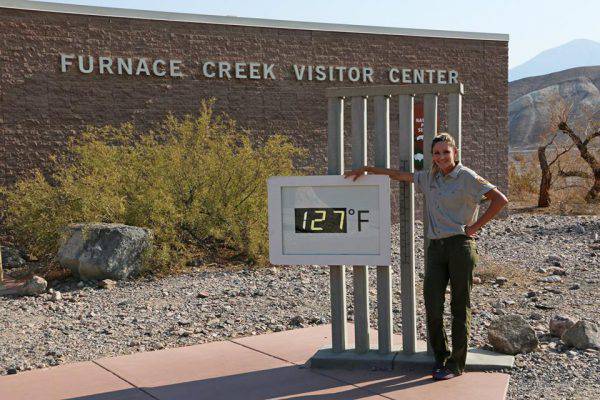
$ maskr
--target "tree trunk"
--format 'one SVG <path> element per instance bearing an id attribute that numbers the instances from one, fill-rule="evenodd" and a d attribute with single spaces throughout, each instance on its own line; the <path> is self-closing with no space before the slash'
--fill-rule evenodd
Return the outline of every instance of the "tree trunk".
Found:
<path id="1" fill-rule="evenodd" d="M 586 195 L 585 199 L 587 203 L 598 202 L 600 201 L 600 168 L 594 168 L 593 173 L 594 171 L 594 183 Z"/>
<path id="2" fill-rule="evenodd" d="M 552 181 L 552 174 L 547 159 L 545 151 L 547 146 L 539 146 L 538 149 L 538 158 L 541 170 L 542 175 L 540 183 L 540 187 L 538 201 L 538 207 L 549 207 L 551 203 L 550 194 L 549 193 Z"/>

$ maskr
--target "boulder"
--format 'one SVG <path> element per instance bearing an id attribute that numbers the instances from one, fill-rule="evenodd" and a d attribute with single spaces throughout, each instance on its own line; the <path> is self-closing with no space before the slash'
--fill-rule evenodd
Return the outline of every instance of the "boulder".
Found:
<path id="1" fill-rule="evenodd" d="M 512 314 L 508 315 L 504 315 L 498 318 L 491 323 L 488 329 L 488 340 L 495 350 L 502 353 L 514 355 L 520 353 L 524 353 L 532 351 L 538 347 L 539 343 L 534 330 L 520 315 Z"/>
<path id="2" fill-rule="evenodd" d="M 40 294 L 45 293 L 47 286 L 47 281 L 39 276 L 34 276 L 27 281 L 26 281 L 24 285 L 20 288 L 19 293 L 26 296 L 35 296 Z"/>
<path id="3" fill-rule="evenodd" d="M 564 333 L 568 329 L 576 323 L 568 316 L 560 315 L 556 315 L 552 317 L 549 323 L 549 327 L 551 335 L 560 338 Z"/>
<path id="4" fill-rule="evenodd" d="M 563 342 L 568 345 L 582 350 L 592 348 L 600 349 L 600 331 L 597 325 L 591 322 L 583 320 L 581 320 L 565 331 L 561 338 Z"/>
<path id="5" fill-rule="evenodd" d="M 93 280 L 100 280 L 107 279 L 122 280 L 139 273 L 142 267 L 142 253 L 151 246 L 153 236 L 150 230 L 143 228 L 120 224 L 98 223 L 74 224 L 68 227 L 65 238 L 58 252 L 58 259 L 61 265 L 70 269 L 75 274 L 84 279 Z"/>
<path id="6" fill-rule="evenodd" d="M 22 267 L 26 265 L 26 262 L 19 250 L 10 247 L 0 246 L 0 250 L 3 268 L 8 269 Z"/>

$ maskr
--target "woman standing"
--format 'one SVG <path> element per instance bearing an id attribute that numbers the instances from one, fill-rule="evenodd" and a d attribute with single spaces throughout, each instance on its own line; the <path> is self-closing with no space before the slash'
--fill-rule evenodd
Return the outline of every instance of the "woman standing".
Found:
<path id="1" fill-rule="evenodd" d="M 466 361 L 471 316 L 470 295 L 472 284 L 472 275 L 478 259 L 474 236 L 478 230 L 493 218 L 508 202 L 507 198 L 493 185 L 469 169 L 457 162 L 458 151 L 454 140 L 448 133 L 441 133 L 434 138 L 431 145 L 432 159 L 432 167 L 430 171 L 419 171 L 411 173 L 376 167 L 364 167 L 345 173 L 346 178 L 351 177 L 355 180 L 365 173 L 384 174 L 395 180 L 403 182 L 414 182 L 426 199 L 427 237 L 429 241 L 427 252 L 423 293 L 424 297 L 429 342 L 434 351 L 435 363 L 432 374 L 434 380 L 443 380 L 450 379 L 463 373 Z M 452 338 L 452 352 L 450 352 L 443 322 L 445 293 L 449 281 L 451 289 Z M 479 205 L 484 198 L 492 201 L 487 210 L 477 219 Z"/>

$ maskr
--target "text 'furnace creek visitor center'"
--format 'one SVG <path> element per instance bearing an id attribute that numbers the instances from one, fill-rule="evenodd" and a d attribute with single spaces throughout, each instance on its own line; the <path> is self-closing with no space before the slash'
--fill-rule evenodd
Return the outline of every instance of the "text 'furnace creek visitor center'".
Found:
<path id="1" fill-rule="evenodd" d="M 465 91 L 462 102 L 462 158 L 464 163 L 506 191 L 508 134 L 507 115 L 508 87 L 508 36 L 500 34 L 457 32 L 269 20 L 132 10 L 8 0 L 0 4 L 0 126 L 1 132 L 0 185 L 8 186 L 38 168 L 48 171 L 50 155 L 64 152 L 69 138 L 80 134 L 89 125 L 117 125 L 130 121 L 142 130 L 162 121 L 169 111 L 177 116 L 197 113 L 202 99 L 214 98 L 216 112 L 226 112 L 258 140 L 274 133 L 286 134 L 296 144 L 308 149 L 314 174 L 325 174 L 327 169 L 327 88 L 436 83 L 441 84 L 462 83 Z M 393 167 L 397 166 L 398 147 L 398 98 L 390 98 L 390 131 Z M 446 97 L 439 96 L 438 131 L 446 130 Z M 415 130 L 419 129 L 419 95 L 415 99 Z M 346 137 L 350 128 L 350 100 L 346 102 Z M 372 138 L 372 119 L 367 127 Z M 368 116 L 374 112 L 369 102 Z"/>

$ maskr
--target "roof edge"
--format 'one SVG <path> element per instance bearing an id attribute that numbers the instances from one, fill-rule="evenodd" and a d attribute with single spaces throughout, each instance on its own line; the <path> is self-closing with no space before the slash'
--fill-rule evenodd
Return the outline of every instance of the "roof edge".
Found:
<path id="1" fill-rule="evenodd" d="M 406 36 L 497 41 L 509 41 L 509 34 L 473 32 L 402 28 L 325 23 L 294 21 L 224 16 L 142 10 L 57 3 L 53 3 L 25 0 L 4 0 L 0 6 L 0 8 L 7 8 L 25 10 L 84 15 L 127 18 L 181 22 L 244 26 L 253 27 L 272 28 L 338 32 Z"/>

